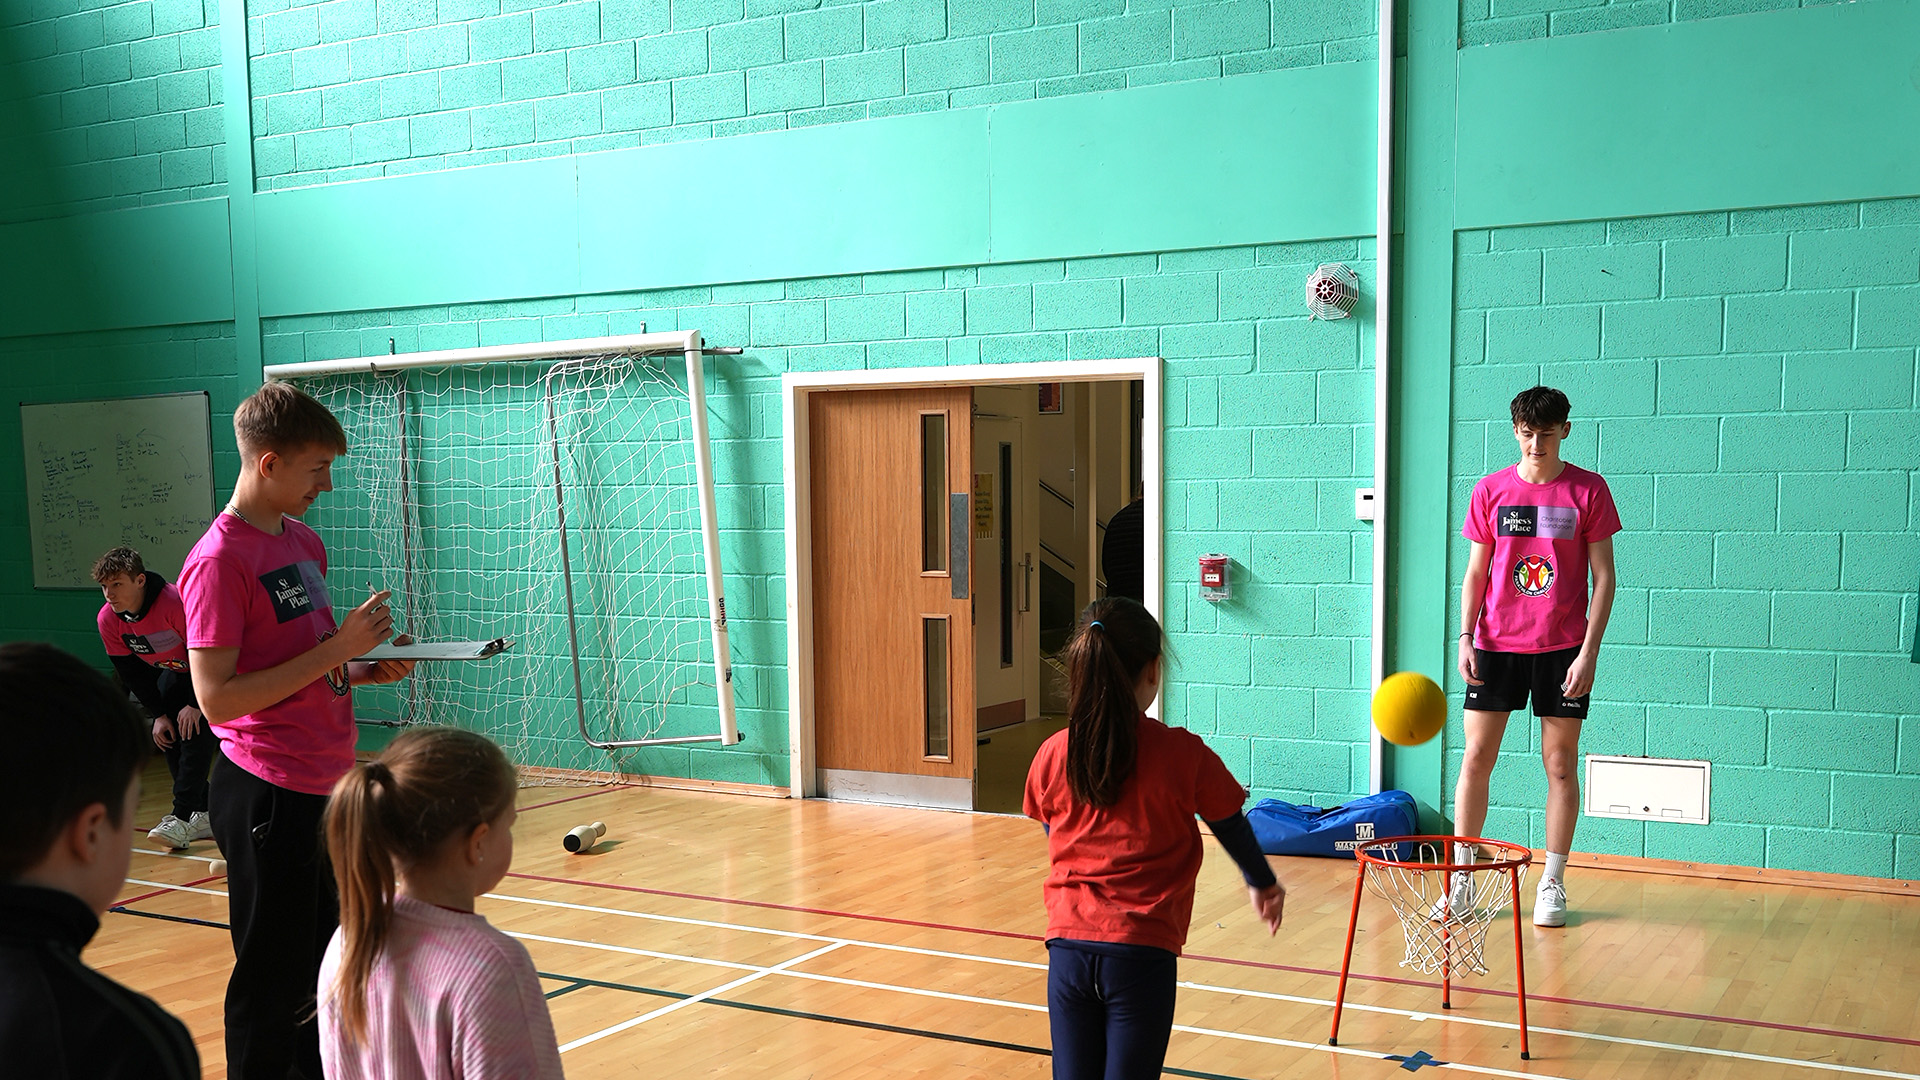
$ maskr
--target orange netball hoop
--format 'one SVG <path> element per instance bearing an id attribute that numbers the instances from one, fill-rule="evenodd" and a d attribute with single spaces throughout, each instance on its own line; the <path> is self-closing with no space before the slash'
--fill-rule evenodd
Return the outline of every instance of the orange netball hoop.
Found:
<path id="1" fill-rule="evenodd" d="M 1406 936 L 1406 954 L 1399 966 L 1442 977 L 1442 1009 L 1450 1009 L 1451 982 L 1456 975 L 1486 974 L 1484 946 L 1488 928 L 1504 907 L 1512 907 L 1521 1059 L 1529 1059 L 1519 886 L 1531 861 L 1531 851 L 1518 845 L 1481 838 L 1421 835 L 1382 839 L 1356 848 L 1357 877 L 1329 1044 L 1336 1045 L 1362 895 L 1368 888 L 1390 904 Z M 1494 852 L 1492 861 L 1452 861 L 1454 844 L 1471 844 Z"/>

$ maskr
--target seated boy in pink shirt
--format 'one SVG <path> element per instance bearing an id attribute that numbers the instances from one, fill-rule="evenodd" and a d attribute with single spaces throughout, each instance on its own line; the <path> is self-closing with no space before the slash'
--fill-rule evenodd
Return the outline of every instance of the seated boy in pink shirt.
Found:
<path id="1" fill-rule="evenodd" d="M 150 715 L 153 741 L 164 753 L 173 783 L 172 809 L 147 835 L 175 850 L 185 849 L 194 841 L 213 839 L 208 807 L 208 774 L 218 741 L 199 710 L 188 669 L 185 609 L 177 588 L 146 568 L 138 551 L 124 546 L 111 549 L 97 560 L 91 571 L 106 600 L 95 617 L 104 648 L 120 679 Z"/>
<path id="2" fill-rule="evenodd" d="M 232 499 L 187 557 L 179 586 L 186 606 L 188 658 L 201 709 L 222 741 L 209 784 L 213 830 L 228 864 L 231 934 L 237 957 L 226 995 L 225 1036 L 230 1075 L 284 1078 L 297 1066 L 306 1077 L 322 1075 L 313 1003 L 320 960 L 339 918 L 332 877 L 320 839 L 320 823 L 332 785 L 353 765 L 356 736 L 350 685 L 397 681 L 412 664 L 351 662 L 392 635 L 387 591 L 376 592 L 338 622 L 324 578 L 328 558 L 319 537 L 298 519 L 321 493 L 331 490 L 330 465 L 347 448 L 343 429 L 326 408 L 290 384 L 269 382 L 238 406 L 233 422 L 242 464 Z"/>

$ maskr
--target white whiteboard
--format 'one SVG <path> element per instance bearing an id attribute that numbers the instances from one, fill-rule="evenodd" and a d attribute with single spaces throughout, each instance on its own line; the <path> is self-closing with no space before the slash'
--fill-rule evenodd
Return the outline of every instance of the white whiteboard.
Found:
<path id="1" fill-rule="evenodd" d="M 214 508 L 209 397 L 203 392 L 116 399 L 21 405 L 28 521 L 35 588 L 97 588 L 89 573 L 96 558 L 112 547 L 124 545 L 138 549 L 146 565 L 174 581 L 187 554 L 212 520 Z"/>

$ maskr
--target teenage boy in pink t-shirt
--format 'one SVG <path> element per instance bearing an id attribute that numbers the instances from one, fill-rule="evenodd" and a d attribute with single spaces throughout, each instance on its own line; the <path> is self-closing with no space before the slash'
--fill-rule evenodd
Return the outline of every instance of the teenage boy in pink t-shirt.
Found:
<path id="1" fill-rule="evenodd" d="M 164 753 L 173 782 L 171 810 L 147 835 L 174 850 L 187 849 L 192 841 L 213 839 L 208 808 L 208 774 L 219 742 L 199 710 L 188 671 L 185 609 L 177 588 L 146 567 L 139 552 L 123 545 L 109 550 L 96 561 L 91 572 L 106 600 L 95 618 L 104 649 L 125 687 L 135 695 L 151 718 L 152 740 Z"/>
<path id="2" fill-rule="evenodd" d="M 1529 705 L 1540 720 L 1542 755 L 1548 781 L 1545 829 L 1546 865 L 1537 889 L 1533 920 L 1539 926 L 1564 926 L 1566 917 L 1564 873 L 1578 814 L 1578 739 L 1588 708 L 1596 661 L 1614 597 L 1615 580 L 1612 536 L 1622 528 L 1609 488 L 1599 475 L 1560 460 L 1560 445 L 1571 429 L 1569 400 L 1558 390 L 1538 385 L 1515 396 L 1510 410 L 1521 454 L 1520 463 L 1483 478 L 1474 489 L 1462 533 L 1473 544 L 1462 590 L 1457 666 L 1467 685 L 1464 716 L 1467 744 L 1456 788 L 1455 835 L 1478 836 L 1486 821 L 1489 782 L 1510 713 Z M 1463 905 L 1464 872 L 1453 882 L 1454 904 Z M 1470 852 L 1456 850 L 1456 859 L 1470 859 Z"/>
<path id="3" fill-rule="evenodd" d="M 239 405 L 233 422 L 242 464 L 232 499 L 187 557 L 179 583 L 186 608 L 188 657 L 201 709 L 222 741 L 209 784 L 213 831 L 228 865 L 231 934 L 237 956 L 225 999 L 225 1036 L 229 1076 L 250 1077 L 322 1076 L 313 1005 L 320 962 L 338 921 L 337 899 L 319 828 L 331 787 L 354 763 L 355 732 L 350 685 L 394 681 L 408 674 L 412 664 L 350 662 L 391 636 L 389 592 L 376 592 L 337 623 L 324 577 L 328 562 L 321 540 L 298 519 L 321 493 L 331 490 L 330 465 L 347 448 L 343 429 L 326 408 L 290 384 L 269 382 Z"/>

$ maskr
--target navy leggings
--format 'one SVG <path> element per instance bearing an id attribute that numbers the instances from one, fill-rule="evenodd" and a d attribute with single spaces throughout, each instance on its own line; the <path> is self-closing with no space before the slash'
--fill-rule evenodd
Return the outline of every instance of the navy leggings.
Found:
<path id="1" fill-rule="evenodd" d="M 1152 947 L 1055 938 L 1049 941 L 1048 1003 L 1052 1045 L 1052 1063 L 1054 1080 L 1151 1080 L 1160 1076 L 1168 1045 L 1173 1020 L 1178 961 L 1172 952 Z"/>

